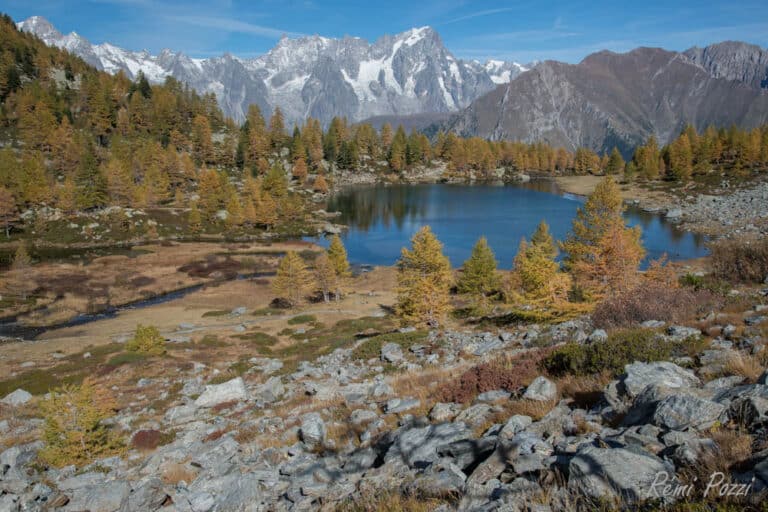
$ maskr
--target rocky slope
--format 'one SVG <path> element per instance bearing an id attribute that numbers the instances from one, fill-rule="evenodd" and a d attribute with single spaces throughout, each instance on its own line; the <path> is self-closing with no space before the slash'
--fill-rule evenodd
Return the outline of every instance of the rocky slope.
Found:
<path id="1" fill-rule="evenodd" d="M 687 122 L 702 130 L 708 125 L 753 127 L 768 122 L 768 91 L 757 86 L 764 78 L 766 52 L 755 47 L 728 43 L 682 54 L 655 48 L 641 48 L 622 54 L 605 51 L 593 54 L 574 66 L 549 60 L 477 100 L 444 126 L 458 133 L 491 138 L 546 142 L 571 149 L 582 146 L 598 151 L 609 151 L 616 145 L 626 156 L 653 133 L 664 144 L 678 133 Z"/>
<path id="2" fill-rule="evenodd" d="M 764 349 L 765 305 L 743 312 L 742 326 L 730 324 L 734 316 L 711 314 L 709 332 L 715 339 L 700 353 L 671 362 L 631 363 L 592 399 L 563 398 L 567 392 L 543 376 L 518 391 L 491 390 L 464 404 L 435 402 L 437 374 L 458 376 L 472 362 L 531 354 L 542 342 L 600 343 L 607 335 L 581 320 L 543 328 L 536 326 L 494 333 L 431 332 L 424 342 L 406 350 L 393 343 L 383 345 L 374 359 L 353 359 L 354 348 L 336 350 L 283 375 L 280 359 L 250 358 L 246 375 L 222 383 L 205 385 L 212 369 L 200 362 L 166 376 L 140 380 L 117 394 L 130 393 L 130 406 L 120 411 L 113 424 L 134 438 L 157 439 L 160 432 L 175 432 L 175 440 L 155 448 L 131 449 L 125 456 L 103 459 L 79 471 L 72 467 L 44 470 L 31 464 L 41 442 L 17 443 L 0 453 L 0 509 L 5 510 L 37 510 L 48 503 L 67 511 L 330 510 L 345 499 L 373 501 L 387 493 L 413 492 L 422 497 L 451 498 L 443 510 L 571 510 L 590 499 L 621 502 L 628 506 L 649 498 L 672 502 L 679 497 L 665 495 L 659 478 L 671 486 L 684 483 L 684 473 L 728 466 L 738 455 L 739 467 L 730 477 L 747 489 L 746 499 L 756 499 L 768 486 L 768 454 L 764 443 L 768 414 L 766 372 L 752 382 L 729 372 L 730 362 Z M 703 335 L 697 328 L 653 322 L 662 344 Z M 20 439 L 38 427 L 40 421 L 28 415 L 0 423 L 0 433 Z M 424 383 L 421 395 L 398 394 L 398 372 L 405 371 L 406 381 Z M 23 407 L 32 397 L 20 390 L 4 398 L 4 407 Z M 527 403 L 531 414 L 509 412 L 509 403 Z M 737 432 L 723 428 L 729 421 L 743 426 Z M 154 410 L 161 403 L 169 404 L 167 410 Z M 695 484 L 699 494 L 707 482 Z"/>
<path id="3" fill-rule="evenodd" d="M 108 43 L 95 45 L 76 33 L 62 35 L 45 18 L 33 17 L 19 23 L 19 29 L 35 34 L 48 44 L 68 49 L 99 69 L 112 73 L 122 70 L 131 79 L 141 70 L 151 81 L 158 82 L 171 75 L 202 93 L 215 92 L 224 113 L 239 121 L 243 121 L 249 104 L 257 103 L 267 115 L 278 105 L 283 111 L 289 124 L 302 122 L 310 115 L 327 124 L 333 116 L 347 116 L 352 122 L 379 115 L 406 115 L 427 112 L 450 112 L 465 107 L 474 99 L 527 69 L 519 64 L 494 61 L 485 64 L 457 59 L 446 49 L 437 33 L 429 27 L 416 28 L 393 36 L 384 36 L 371 44 L 360 38 L 333 39 L 317 36 L 294 39 L 284 38 L 268 53 L 253 59 L 241 59 L 228 54 L 210 59 L 193 59 L 180 52 L 164 50 L 158 55 L 121 49 Z"/>
<path id="4" fill-rule="evenodd" d="M 754 88 L 768 88 L 768 51 L 758 46 L 736 41 L 727 41 L 702 48 L 694 47 L 684 52 L 685 56 L 693 62 L 705 69 L 713 76 L 744 83 Z"/>

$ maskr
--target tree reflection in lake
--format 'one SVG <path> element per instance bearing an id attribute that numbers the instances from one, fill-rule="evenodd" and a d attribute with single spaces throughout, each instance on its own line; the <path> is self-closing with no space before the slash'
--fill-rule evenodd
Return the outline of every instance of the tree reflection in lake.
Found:
<path id="1" fill-rule="evenodd" d="M 530 183 L 517 185 L 453 185 L 439 184 L 417 185 L 373 185 L 352 187 L 339 192 L 330 199 L 327 211 L 341 211 L 339 222 L 351 227 L 343 236 L 351 262 L 390 266 L 398 259 L 401 247 L 406 246 L 411 236 L 423 225 L 429 224 L 445 246 L 445 252 L 456 267 L 468 257 L 477 238 L 484 235 L 495 252 L 502 268 L 510 267 L 521 237 L 529 237 L 542 218 L 550 224 L 552 234 L 558 239 L 564 238 L 570 229 L 572 219 L 583 198 L 559 193 L 554 181 L 536 180 Z M 703 256 L 706 252 L 704 237 L 681 231 L 658 215 L 630 207 L 625 214 L 630 224 L 642 226 L 643 241 L 651 259 L 667 252 L 671 259 L 687 259 Z M 320 239 L 322 245 L 328 241 Z"/>

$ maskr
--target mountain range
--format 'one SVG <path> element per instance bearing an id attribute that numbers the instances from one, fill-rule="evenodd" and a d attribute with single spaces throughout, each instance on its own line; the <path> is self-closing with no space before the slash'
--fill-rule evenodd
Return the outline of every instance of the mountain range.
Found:
<path id="1" fill-rule="evenodd" d="M 663 143 L 670 142 L 688 122 L 701 131 L 708 126 L 727 127 L 734 124 L 748 129 L 768 123 L 768 51 L 758 46 L 737 42 L 724 42 L 701 48 L 692 48 L 682 53 L 655 48 L 640 48 L 621 54 L 605 51 L 592 54 L 577 64 L 546 61 L 475 101 L 467 108 L 443 123 L 440 127 L 464 135 L 478 136 L 495 140 L 543 141 L 571 149 L 582 146 L 604 153 L 617 146 L 626 156 L 653 134 Z"/>
<path id="2" fill-rule="evenodd" d="M 768 50 L 746 43 L 729 41 L 679 52 L 643 47 L 621 54 L 603 50 L 588 56 L 576 65 L 551 60 L 524 65 L 492 59 L 484 63 L 455 58 L 444 46 L 438 33 L 430 27 L 415 28 L 393 36 L 383 36 L 373 43 L 354 37 L 334 39 L 317 36 L 281 39 L 268 53 L 250 60 L 228 54 L 208 59 L 197 59 L 166 49 L 155 55 L 127 50 L 105 43 L 95 45 L 74 32 L 64 36 L 43 17 L 32 17 L 18 24 L 20 29 L 38 35 L 45 43 L 69 50 L 100 70 L 115 73 L 122 70 L 132 80 L 141 70 L 150 81 L 159 82 L 171 75 L 201 93 L 214 92 L 224 113 L 242 122 L 249 104 L 256 103 L 267 116 L 279 105 L 289 126 L 315 116 L 325 125 L 335 116 L 344 116 L 354 122 L 366 120 L 377 126 L 387 122 L 427 131 L 448 130 L 464 136 L 478 136 L 494 140 L 541 141 L 573 150 L 581 145 L 603 153 L 617 147 L 627 156 L 652 134 L 665 144 L 689 122 L 701 131 L 709 125 L 754 127 L 768 122 Z"/>
<path id="3" fill-rule="evenodd" d="M 456 59 L 444 46 L 437 32 L 429 27 L 415 28 L 393 36 L 384 36 L 371 44 L 361 38 L 351 37 L 336 39 L 314 36 L 292 39 L 284 37 L 267 54 L 251 59 L 242 59 L 228 54 L 208 59 L 194 59 L 180 52 L 163 50 L 157 55 L 126 50 L 107 43 L 93 44 L 75 32 L 63 36 L 47 19 L 37 16 L 18 23 L 20 30 L 35 34 L 47 44 L 66 49 L 100 70 L 115 73 L 121 70 L 133 80 L 140 71 L 152 82 L 161 82 L 170 75 L 202 93 L 214 92 L 224 113 L 243 122 L 249 104 L 256 103 L 267 116 L 277 105 L 281 108 L 288 124 L 301 123 L 311 115 L 326 124 L 335 116 L 345 116 L 353 122 L 375 116 L 404 115 L 458 111 L 479 97 L 528 69 L 521 64 L 493 60 L 483 63 Z"/>

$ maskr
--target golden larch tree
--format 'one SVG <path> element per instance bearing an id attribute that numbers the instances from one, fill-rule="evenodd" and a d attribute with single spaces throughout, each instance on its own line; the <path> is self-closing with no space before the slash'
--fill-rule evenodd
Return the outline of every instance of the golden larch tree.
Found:
<path id="1" fill-rule="evenodd" d="M 412 249 L 403 248 L 398 263 L 397 290 L 398 294 L 396 308 L 397 314 L 406 322 L 436 327 L 443 321 L 450 308 L 450 288 L 453 281 L 453 277 L 449 260 L 442 252 L 442 245 L 432 232 L 430 226 L 424 226 L 411 239 Z"/>

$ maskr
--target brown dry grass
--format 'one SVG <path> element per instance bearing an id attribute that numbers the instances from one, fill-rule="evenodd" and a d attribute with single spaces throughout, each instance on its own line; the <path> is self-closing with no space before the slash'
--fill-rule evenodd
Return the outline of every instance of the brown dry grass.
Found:
<path id="1" fill-rule="evenodd" d="M 182 481 L 189 484 L 195 480 L 199 472 L 199 470 L 190 465 L 188 462 L 169 462 L 161 465 L 161 477 L 164 483 L 171 485 L 177 485 Z"/>
<path id="2" fill-rule="evenodd" d="M 741 352 L 735 352 L 730 357 L 725 367 L 725 373 L 731 375 L 742 376 L 750 383 L 755 383 L 762 374 L 764 370 L 764 364 L 761 360 L 760 356 L 756 355 L 748 354 Z"/>
<path id="3" fill-rule="evenodd" d="M 573 400 L 575 406 L 580 408 L 589 409 L 599 401 L 605 388 L 612 379 L 610 372 L 605 371 L 594 375 L 566 375 L 556 380 L 557 387 L 562 396 Z"/>
<path id="4" fill-rule="evenodd" d="M 447 500 L 436 499 L 400 493 L 392 490 L 367 491 L 356 499 L 343 502 L 334 509 L 338 512 L 430 512 L 447 503 Z"/>

